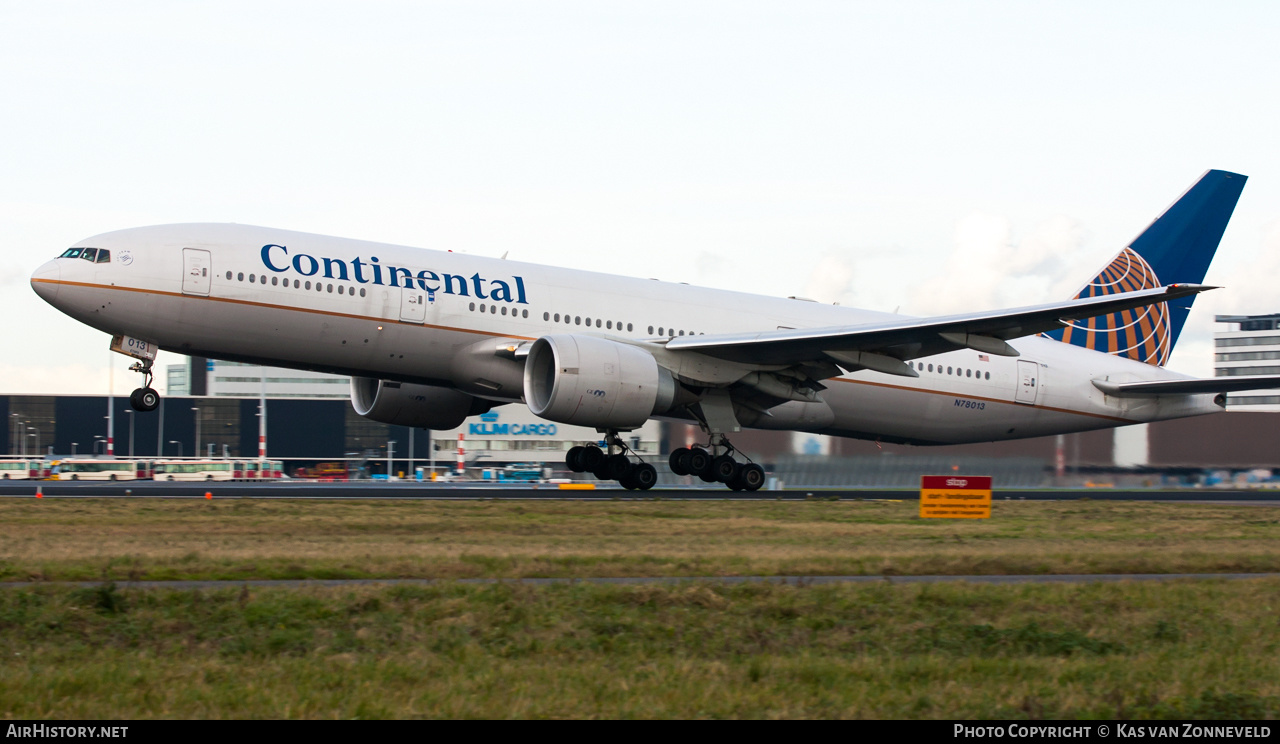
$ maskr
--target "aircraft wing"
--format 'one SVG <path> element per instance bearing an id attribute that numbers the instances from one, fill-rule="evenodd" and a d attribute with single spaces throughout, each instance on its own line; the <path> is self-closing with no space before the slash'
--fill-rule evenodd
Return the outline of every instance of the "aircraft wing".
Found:
<path id="1" fill-rule="evenodd" d="M 904 361 L 963 348 L 1004 356 L 1019 355 L 1005 340 L 1032 335 L 1062 327 L 1063 322 L 1103 315 L 1189 296 L 1216 287 L 1194 284 L 1173 284 L 1167 286 L 1012 309 L 914 319 L 904 319 L 853 326 L 767 331 L 756 333 L 685 336 L 669 340 L 665 347 L 671 351 L 686 350 L 736 362 L 765 365 L 838 365 L 847 370 L 867 369 L 913 377 L 919 375 Z"/>
<path id="2" fill-rule="evenodd" d="M 1119 397 L 1150 397 L 1166 395 L 1212 394 L 1248 390 L 1272 389 L 1280 388 L 1280 375 L 1259 375 L 1198 379 L 1166 380 L 1161 381 L 1118 383 L 1100 380 L 1093 380 L 1094 386 L 1108 395 Z"/>

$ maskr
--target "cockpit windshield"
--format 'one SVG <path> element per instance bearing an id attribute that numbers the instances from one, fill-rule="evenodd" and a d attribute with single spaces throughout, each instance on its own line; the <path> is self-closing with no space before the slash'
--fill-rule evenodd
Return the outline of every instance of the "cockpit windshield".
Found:
<path id="1" fill-rule="evenodd" d="M 81 258 L 90 262 L 102 263 L 106 263 L 110 262 L 110 251 L 106 249 L 88 248 L 77 248 L 68 248 L 59 258 Z"/>

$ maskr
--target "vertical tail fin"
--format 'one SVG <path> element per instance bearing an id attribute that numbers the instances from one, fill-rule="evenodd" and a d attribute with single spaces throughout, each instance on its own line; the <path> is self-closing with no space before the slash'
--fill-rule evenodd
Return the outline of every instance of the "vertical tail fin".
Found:
<path id="1" fill-rule="evenodd" d="M 1097 296 L 1179 283 L 1201 284 L 1247 179 L 1244 175 L 1210 169 L 1076 294 L 1076 298 Z M 1066 328 L 1045 334 L 1060 341 L 1161 366 L 1166 363 L 1189 313 L 1194 295 L 1174 301 L 1173 307 L 1165 303 L 1070 323 Z"/>

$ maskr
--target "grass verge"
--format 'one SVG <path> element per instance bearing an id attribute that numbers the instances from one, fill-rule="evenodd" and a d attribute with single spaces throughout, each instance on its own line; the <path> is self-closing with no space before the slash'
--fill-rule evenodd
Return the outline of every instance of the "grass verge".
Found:
<path id="1" fill-rule="evenodd" d="M 1278 581 L 1261 580 L 1073 585 L 740 585 L 457 585 L 290 590 L 122 591 L 109 584 L 89 589 L 50 587 L 0 592 L 0 716 L 21 719 L 108 718 L 662 717 L 1039 718 L 1275 718 L 1280 694 Z"/>
<path id="2" fill-rule="evenodd" d="M 306 578 L 412 578 L 893 574 L 970 574 L 1280 572 L 1280 508 L 1119 502 L 996 502 L 991 520 L 920 520 L 914 502 L 566 502 L 452 502 L 46 499 L 0 500 L 0 580 L 80 580 Z"/>

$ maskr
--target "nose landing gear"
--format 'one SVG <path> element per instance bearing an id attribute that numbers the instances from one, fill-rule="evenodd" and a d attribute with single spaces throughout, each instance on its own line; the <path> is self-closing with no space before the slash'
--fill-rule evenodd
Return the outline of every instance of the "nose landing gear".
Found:
<path id="1" fill-rule="evenodd" d="M 153 411 L 158 407 L 160 398 L 158 393 L 151 387 L 153 379 L 152 364 L 151 360 L 141 360 L 130 366 L 130 371 L 141 372 L 144 376 L 143 387 L 134 390 L 129 397 L 131 407 L 136 411 L 143 412 Z"/>

